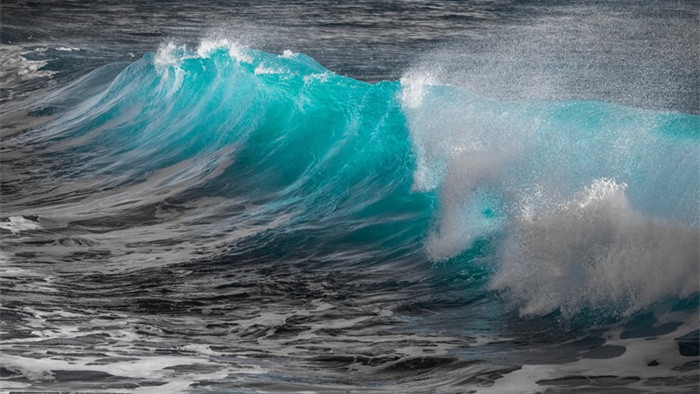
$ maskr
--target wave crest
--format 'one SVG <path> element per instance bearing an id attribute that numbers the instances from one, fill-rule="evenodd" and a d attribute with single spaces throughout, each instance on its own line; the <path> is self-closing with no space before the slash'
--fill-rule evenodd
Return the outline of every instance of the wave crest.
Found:
<path id="1" fill-rule="evenodd" d="M 700 213 L 698 144 L 700 116 L 648 111 L 597 102 L 505 102 L 477 96 L 455 86 L 438 83 L 433 77 L 410 74 L 403 81 L 401 100 L 406 115 L 417 160 L 412 182 L 416 191 L 435 191 L 439 203 L 431 230 L 425 241 L 425 251 L 434 262 L 457 257 L 479 240 L 493 240 L 501 250 L 491 288 L 508 292 L 524 315 L 540 315 L 559 309 L 567 316 L 586 308 L 611 308 L 626 314 L 666 297 L 683 297 L 698 292 L 698 261 Z"/>

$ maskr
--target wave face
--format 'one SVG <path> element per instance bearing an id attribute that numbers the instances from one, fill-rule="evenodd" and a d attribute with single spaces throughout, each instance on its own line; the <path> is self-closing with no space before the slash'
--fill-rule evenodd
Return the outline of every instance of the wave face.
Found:
<path id="1" fill-rule="evenodd" d="M 244 47 L 227 40 L 203 43 L 195 52 L 171 43 L 127 66 L 104 91 L 85 101 L 43 129 L 37 143 L 51 146 L 55 168 L 70 168 L 67 178 L 99 178 L 93 189 L 130 188 L 128 193 L 112 193 L 99 205 L 102 210 L 167 198 L 186 200 L 217 197 L 248 204 L 250 209 L 229 211 L 216 225 L 225 229 L 241 228 L 241 220 L 263 223 L 284 221 L 291 230 L 312 232 L 329 244 L 371 239 L 373 243 L 401 244 L 421 236 L 420 226 L 429 212 L 429 197 L 410 194 L 410 175 L 413 169 L 411 145 L 400 104 L 395 98 L 401 85 L 389 82 L 374 85 L 333 74 L 305 55 L 288 52 L 278 56 Z"/>
<path id="2" fill-rule="evenodd" d="M 634 109 L 600 102 L 498 102 L 437 81 L 428 73 L 408 73 L 401 81 L 370 84 L 334 74 L 305 55 L 287 52 L 281 55 L 265 53 L 225 40 L 203 43 L 195 52 L 171 43 L 124 68 L 103 91 L 80 103 L 44 128 L 32 142 L 50 147 L 54 167 L 64 169 L 63 179 L 92 178 L 91 189 L 116 190 L 82 207 L 83 213 L 97 211 L 121 214 L 124 208 L 168 199 L 182 201 L 221 197 L 244 205 L 234 206 L 205 231 L 237 232 L 244 238 L 274 227 L 299 236 L 280 253 L 303 248 L 311 254 L 331 255 L 341 248 L 386 257 L 399 250 L 424 251 L 432 261 L 475 258 L 470 248 L 483 241 L 493 244 L 490 289 L 504 291 L 525 315 L 542 315 L 557 310 L 570 316 L 588 307 L 626 315 L 669 297 L 686 297 L 698 292 L 699 160 L 700 116 Z M 268 241 L 246 247 L 270 248 Z"/>

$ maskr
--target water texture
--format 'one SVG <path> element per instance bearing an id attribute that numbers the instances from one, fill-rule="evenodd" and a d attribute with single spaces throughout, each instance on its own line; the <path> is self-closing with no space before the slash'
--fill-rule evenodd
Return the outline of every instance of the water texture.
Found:
<path id="1" fill-rule="evenodd" d="M 698 104 L 698 6 L 693 2 L 652 3 L 643 8 L 627 3 L 408 2 L 214 3 L 104 3 L 60 2 L 3 4 L 1 28 L 1 270 L 0 388 L 11 391 L 278 392 L 696 392 L 698 388 L 698 311 L 700 244 L 700 120 Z"/>

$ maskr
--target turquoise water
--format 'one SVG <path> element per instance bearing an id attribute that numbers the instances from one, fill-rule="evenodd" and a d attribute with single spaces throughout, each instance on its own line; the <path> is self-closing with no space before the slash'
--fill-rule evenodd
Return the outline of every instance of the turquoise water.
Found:
<path id="1" fill-rule="evenodd" d="M 478 241 L 495 242 L 492 288 L 514 295 L 525 313 L 545 314 L 560 308 L 572 314 L 584 307 L 604 307 L 613 302 L 617 311 L 633 312 L 667 297 L 686 297 L 697 292 L 697 241 L 700 200 L 698 146 L 700 142 L 700 116 L 643 110 L 599 102 L 496 101 L 441 82 L 426 74 L 407 74 L 402 80 L 369 84 L 333 73 L 301 53 L 270 54 L 226 41 L 203 43 L 197 51 L 169 44 L 125 67 L 103 91 L 70 110 L 46 127 L 50 143 L 65 147 L 55 160 L 71 159 L 69 178 L 99 177 L 102 189 L 142 182 L 159 173 L 155 190 L 178 190 L 180 200 L 219 196 L 260 206 L 254 219 L 265 223 L 284 216 L 286 231 L 314 234 L 291 248 L 363 250 L 383 255 L 408 248 L 436 262 L 458 257 L 475 259 L 468 251 Z M 656 282 L 660 259 L 666 260 L 667 281 Z M 233 212 L 218 220 L 227 229 L 240 218 Z M 536 285 L 546 289 L 540 294 L 529 289 Z"/>

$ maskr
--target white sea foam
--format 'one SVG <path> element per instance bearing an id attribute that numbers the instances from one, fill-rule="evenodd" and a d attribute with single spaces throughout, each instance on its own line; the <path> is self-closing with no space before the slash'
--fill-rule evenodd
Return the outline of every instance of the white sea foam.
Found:
<path id="1" fill-rule="evenodd" d="M 170 41 L 165 44 L 160 46 L 156 52 L 154 60 L 155 67 L 161 68 L 175 66 L 179 65 L 183 58 L 181 54 L 177 55 L 176 51 L 184 51 L 184 46 L 177 46 L 174 42 Z"/>
<path id="2" fill-rule="evenodd" d="M 285 49 L 282 54 L 281 57 L 286 58 L 290 58 L 295 57 L 299 54 L 298 53 L 288 49 Z"/>
<path id="3" fill-rule="evenodd" d="M 48 63 L 43 60 L 30 60 L 23 56 L 30 52 L 24 52 L 21 48 L 12 46 L 3 46 L 0 50 L 0 86 L 8 87 L 18 80 L 21 81 L 38 78 L 45 78 L 53 76 L 56 72 L 48 70 L 41 69 Z"/>
<path id="4" fill-rule="evenodd" d="M 515 227 L 503 247 L 500 265 L 491 285 L 493 289 L 507 290 L 521 307 L 520 315 L 542 315 L 558 309 L 565 315 L 571 315 L 586 307 L 597 308 L 613 308 L 626 315 L 665 297 L 685 297 L 699 291 L 698 263 L 698 230 L 678 226 L 659 219 L 646 218 L 633 210 L 625 193 L 626 186 L 609 179 L 597 179 L 572 200 L 546 213 L 537 215 L 525 214 L 517 219 Z"/>
<path id="5" fill-rule="evenodd" d="M 197 54 L 201 57 L 208 57 L 213 52 L 222 48 L 226 48 L 231 58 L 239 62 L 248 63 L 252 63 L 253 59 L 247 50 L 247 46 L 243 45 L 236 41 L 226 38 L 221 38 L 217 39 L 206 39 L 201 41 L 197 49 Z"/>
<path id="6" fill-rule="evenodd" d="M 154 62 L 155 68 L 162 76 L 157 90 L 165 92 L 166 97 L 171 97 L 180 87 L 184 79 L 184 72 L 180 67 L 183 61 L 190 57 L 185 46 L 177 45 L 171 41 L 166 44 L 160 46 L 155 55 Z"/>
<path id="7" fill-rule="evenodd" d="M 410 73 L 402 77 L 400 81 L 403 88 L 401 92 L 401 102 L 406 106 L 410 108 L 418 108 L 421 104 L 427 87 L 436 84 L 436 78 L 431 72 L 415 72 L 414 73 Z"/>
<path id="8" fill-rule="evenodd" d="M 26 219 L 21 216 L 10 216 L 6 222 L 0 222 L 0 228 L 8 230 L 13 234 L 17 235 L 24 231 L 34 230 L 38 230 L 42 228 L 40 224 L 34 221 Z"/>
<path id="9" fill-rule="evenodd" d="M 159 47 L 155 54 L 154 63 L 157 69 L 162 73 L 172 68 L 178 69 L 184 60 L 198 57 L 203 58 L 209 57 L 215 52 L 222 49 L 226 49 L 230 57 L 234 60 L 241 63 L 252 63 L 253 59 L 248 50 L 248 47 L 228 38 L 221 38 L 219 39 L 203 39 L 194 51 L 183 44 L 178 44 L 172 41 L 167 42 Z"/>

